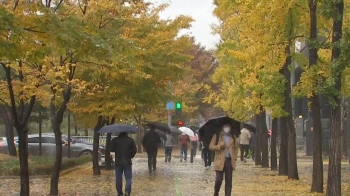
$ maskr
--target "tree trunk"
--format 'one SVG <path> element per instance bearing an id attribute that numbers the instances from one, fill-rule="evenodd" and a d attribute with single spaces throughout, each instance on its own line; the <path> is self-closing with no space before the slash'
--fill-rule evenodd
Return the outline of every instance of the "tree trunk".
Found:
<path id="1" fill-rule="evenodd" d="M 262 154 L 261 161 L 262 159 L 261 164 L 263 168 L 268 168 L 269 166 L 268 148 L 268 134 L 266 120 L 266 113 L 267 112 L 263 111 L 258 115 L 259 122 L 258 127 L 259 130 L 260 128 L 261 140 L 261 150 Z"/>
<path id="2" fill-rule="evenodd" d="M 6 132 L 6 137 L 8 148 L 8 154 L 11 156 L 17 156 L 17 152 L 16 147 L 14 143 L 14 127 L 11 113 L 6 106 L 0 106 L 0 111 L 1 115 L 0 115 L 3 120 L 5 124 Z"/>
<path id="3" fill-rule="evenodd" d="M 261 139 L 262 141 L 261 136 L 262 136 L 261 129 L 262 128 L 257 127 L 256 131 L 255 142 L 255 164 L 256 166 L 261 165 L 262 165 L 261 146 Z M 257 116 L 256 121 L 256 125 L 260 125 L 260 120 L 259 116 Z"/>
<path id="4" fill-rule="evenodd" d="M 271 160 L 271 170 L 276 171 L 277 171 L 277 154 L 276 141 L 277 137 L 278 123 L 279 118 L 274 118 L 272 121 L 272 127 L 271 144 L 271 157 L 270 162 Z"/>
<path id="5" fill-rule="evenodd" d="M 58 195 L 58 186 L 60 174 L 61 167 L 62 161 L 62 137 L 61 133 L 60 126 L 61 123 L 59 123 L 55 116 L 51 121 L 52 125 L 52 128 L 55 135 L 56 145 L 56 150 L 55 161 L 51 178 L 50 191 L 50 195 Z"/>
<path id="6" fill-rule="evenodd" d="M 97 122 L 94 128 L 93 141 L 93 155 L 92 159 L 93 165 L 93 175 L 101 175 L 100 167 L 99 166 L 98 160 L 99 154 L 98 156 L 99 142 L 99 134 L 98 132 L 101 127 L 102 129 L 103 124 L 103 120 L 101 114 L 98 118 Z"/>
<path id="7" fill-rule="evenodd" d="M 79 135 L 78 134 L 78 128 L 75 115 L 73 115 L 74 126 L 75 136 Z"/>
<path id="8" fill-rule="evenodd" d="M 68 126 L 67 129 L 68 127 L 68 147 L 67 145 L 68 149 L 67 147 L 68 151 L 68 158 L 71 158 L 71 152 L 70 154 L 71 150 L 71 147 L 70 149 L 71 143 L 71 132 L 70 127 L 71 129 L 70 124 L 71 126 L 70 121 L 70 116 L 71 116 L 69 112 L 68 115 L 68 124 L 67 122 Z"/>
<path id="9" fill-rule="evenodd" d="M 112 169 L 111 164 L 111 157 L 110 153 L 111 147 L 111 138 L 112 134 L 111 133 L 107 133 L 106 142 L 105 160 L 105 168 L 106 170 L 110 170 Z M 108 121 L 108 125 L 114 124 L 115 122 L 115 117 L 113 117 L 109 123 Z"/>
<path id="10" fill-rule="evenodd" d="M 297 164 L 296 147 L 296 135 L 293 117 L 292 113 L 293 113 L 292 107 L 291 96 L 290 98 L 292 92 L 291 85 L 291 74 L 289 70 L 289 66 L 291 65 L 292 61 L 291 56 L 290 47 L 286 46 L 286 51 L 287 57 L 286 62 L 283 68 L 283 74 L 285 77 L 287 82 L 285 84 L 285 111 L 289 114 L 286 118 L 288 131 L 288 178 L 291 179 L 299 179 L 298 172 Z"/>
<path id="11" fill-rule="evenodd" d="M 16 147 L 14 141 L 14 128 L 12 118 L 7 118 L 7 120 L 5 120 L 6 134 L 6 138 L 8 146 L 8 151 L 10 156 L 17 156 L 17 152 Z"/>
<path id="12" fill-rule="evenodd" d="M 27 126 L 22 127 L 20 126 L 16 126 L 16 128 L 18 135 L 19 142 L 18 146 L 19 152 L 20 172 L 20 196 L 28 196 L 30 195 L 29 182 L 29 177 L 28 158 L 28 130 Z"/>
<path id="13" fill-rule="evenodd" d="M 312 115 L 313 121 L 314 142 L 313 149 L 313 170 L 312 179 L 311 192 L 316 192 L 323 193 L 323 171 L 322 148 L 322 131 L 321 114 L 321 110 L 319 96 L 315 93 L 311 99 L 310 98 L 311 104 Z M 317 42 L 317 1 L 309 0 L 310 20 L 310 41 L 314 41 Z M 310 44 L 309 49 L 309 66 L 317 66 L 318 56 L 317 51 L 318 53 L 318 48 Z"/>
<path id="14" fill-rule="evenodd" d="M 85 136 L 88 136 L 88 129 L 85 128 L 84 130 Z"/>
<path id="15" fill-rule="evenodd" d="M 288 136 L 287 121 L 286 117 L 282 117 L 284 118 L 280 118 L 280 141 L 280 147 L 279 166 L 279 175 L 286 176 L 288 176 Z"/>
<path id="16" fill-rule="evenodd" d="M 348 153 L 348 152 L 347 145 L 348 147 L 347 140 L 348 137 L 347 132 L 347 128 L 346 124 L 347 126 L 347 121 L 346 119 L 342 119 L 342 131 L 341 129 L 342 133 L 342 157 L 346 158 L 345 159 L 345 161 L 347 161 L 349 156 Z"/>
<path id="17" fill-rule="evenodd" d="M 11 104 L 10 104 L 12 119 L 13 124 L 18 134 L 19 142 L 18 147 L 19 151 L 20 173 L 21 177 L 20 178 L 21 187 L 20 192 L 20 196 L 29 196 L 30 192 L 29 187 L 29 181 L 28 158 L 28 120 L 31 114 L 36 98 L 36 97 L 31 95 L 29 103 L 26 104 L 24 100 L 20 98 L 16 100 L 13 86 L 13 82 L 11 74 L 11 67 L 7 66 L 2 63 L 0 63 L 4 70 L 6 75 L 6 80 Z M 24 77 L 22 71 L 22 61 L 19 61 L 18 64 L 19 68 L 18 75 L 19 81 L 24 82 Z M 21 111 L 17 111 L 20 107 Z M 39 65 L 39 71 L 41 68 Z"/>
<path id="18" fill-rule="evenodd" d="M 342 104 L 341 111 L 341 136 L 342 134 L 341 143 L 341 156 L 345 158 L 345 160 L 346 162 L 348 158 L 347 143 L 347 126 L 346 111 L 345 104 L 346 106 L 346 101 L 345 96 L 342 96 L 341 106 Z"/>
<path id="19" fill-rule="evenodd" d="M 142 149 L 142 141 L 143 135 L 142 124 L 141 120 L 142 116 L 140 115 L 134 115 L 134 118 L 138 126 L 137 141 L 137 151 L 138 153 L 142 153 L 143 152 Z"/>
<path id="20" fill-rule="evenodd" d="M 322 129 L 321 116 L 320 109 L 319 96 L 315 95 L 314 96 L 311 100 L 311 106 L 313 118 L 313 130 L 314 134 L 313 155 L 313 170 L 312 179 L 311 192 L 315 192 L 322 193 L 323 191 L 323 169 L 322 148 L 322 142 L 323 144 L 322 135 Z"/>
<path id="21" fill-rule="evenodd" d="M 39 156 L 42 156 L 42 118 L 41 111 L 39 108 L 39 119 L 38 123 L 39 131 Z"/>
<path id="22" fill-rule="evenodd" d="M 288 176 L 288 167 L 289 169 L 288 160 L 288 143 L 289 133 L 287 127 L 288 123 L 286 122 L 288 121 L 287 117 L 281 117 L 280 120 L 279 133 L 280 131 L 280 146 L 279 167 L 279 175 L 286 176 Z M 287 82 L 291 79 L 286 78 L 291 75 L 290 74 L 288 70 L 286 71 L 291 62 L 291 57 L 288 56 L 285 63 L 280 71 L 281 75 L 282 73 L 287 80 L 285 84 L 284 99 L 284 108 L 287 112 L 287 104 L 288 100 L 290 100 L 290 95 L 287 90 L 288 86 L 291 84 Z M 287 45 L 286 48 L 286 54 L 288 51 L 288 55 L 290 52 L 289 45 Z"/>
<path id="23" fill-rule="evenodd" d="M 106 140 L 106 144 L 105 159 L 105 168 L 106 170 L 110 170 L 112 169 L 111 162 L 111 152 L 110 154 L 111 146 L 111 135 L 112 135 L 111 133 L 107 133 Z"/>
<path id="24" fill-rule="evenodd" d="M 342 195 L 341 192 L 341 130 L 340 123 L 341 117 L 341 101 L 339 96 L 336 93 L 333 97 L 336 105 L 332 107 L 330 119 L 331 121 L 330 145 L 329 156 L 329 160 L 328 175 L 326 196 L 338 196 Z M 339 45 L 342 35 L 344 4 L 344 0 L 339 0 L 334 3 L 334 15 L 333 22 L 332 43 L 336 45 L 334 47 L 332 50 L 332 62 L 339 60 L 341 54 L 341 50 Z M 336 64 L 338 69 L 331 69 L 336 73 L 332 73 L 335 80 L 334 90 L 337 92 L 341 92 L 341 75 L 344 69 L 343 65 Z"/>
<path id="25" fill-rule="evenodd" d="M 75 132 L 75 136 L 79 135 L 78 134 L 78 128 L 75 124 L 74 128 Z"/>

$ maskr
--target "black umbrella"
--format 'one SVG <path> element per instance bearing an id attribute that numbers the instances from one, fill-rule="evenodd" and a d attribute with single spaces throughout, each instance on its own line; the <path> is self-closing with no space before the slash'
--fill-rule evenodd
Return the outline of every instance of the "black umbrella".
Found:
<path id="1" fill-rule="evenodd" d="M 208 120 L 199 130 L 200 136 L 202 138 L 202 142 L 203 140 L 207 140 L 209 137 L 211 141 L 211 137 L 212 138 L 214 134 L 219 132 L 224 124 L 229 123 L 231 126 L 231 134 L 235 135 L 237 138 L 240 134 L 240 122 L 237 121 L 227 116 L 218 116 L 220 117 L 215 117 Z"/>
<path id="2" fill-rule="evenodd" d="M 154 128 L 159 130 L 160 131 L 167 133 L 170 133 L 171 132 L 169 126 L 167 124 L 156 122 L 150 122 L 146 124 L 150 127 L 154 127 Z"/>
<path id="3" fill-rule="evenodd" d="M 119 133 L 123 132 L 132 133 L 136 133 L 137 131 L 137 127 L 132 125 L 122 124 L 112 124 L 114 125 L 110 125 L 102 127 L 98 132 L 99 133 Z"/>
<path id="4" fill-rule="evenodd" d="M 244 124 L 249 131 L 255 133 L 256 131 L 256 126 L 254 122 L 245 122 Z"/>
<path id="5" fill-rule="evenodd" d="M 155 130 L 155 131 L 163 140 L 167 140 L 166 134 L 158 130 Z"/>

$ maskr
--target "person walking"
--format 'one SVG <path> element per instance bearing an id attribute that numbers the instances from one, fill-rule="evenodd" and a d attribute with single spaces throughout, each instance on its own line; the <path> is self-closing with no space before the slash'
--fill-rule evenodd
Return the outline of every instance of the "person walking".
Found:
<path id="1" fill-rule="evenodd" d="M 240 158 L 242 162 L 246 162 L 247 157 L 249 153 L 250 146 L 249 144 L 251 136 L 251 134 L 249 130 L 247 129 L 246 125 L 243 125 L 243 129 L 241 131 L 240 138 L 239 136 L 240 146 Z"/>
<path id="2" fill-rule="evenodd" d="M 192 147 L 192 154 L 194 158 L 196 156 L 196 152 L 198 147 L 198 135 L 195 131 L 194 134 L 194 136 L 192 136 L 194 137 L 190 136 L 190 139 Z"/>
<path id="3" fill-rule="evenodd" d="M 202 152 L 204 164 L 205 168 L 208 169 L 211 167 L 212 161 L 212 154 L 210 149 L 209 148 L 209 143 L 211 142 L 201 141 L 202 145 Z"/>
<path id="4" fill-rule="evenodd" d="M 169 133 L 167 133 L 166 136 L 167 140 L 166 138 L 165 145 L 165 162 L 169 162 L 171 161 L 171 157 L 172 153 L 174 140 L 173 136 Z"/>
<path id="5" fill-rule="evenodd" d="M 117 195 L 120 196 L 124 195 L 122 188 L 122 175 L 124 174 L 125 179 L 126 181 L 125 190 L 125 194 L 126 196 L 130 196 L 131 192 L 132 182 L 132 163 L 131 159 L 134 158 L 135 155 L 137 151 L 135 142 L 133 138 L 129 137 L 128 137 L 126 132 L 122 132 L 115 138 L 111 141 L 111 152 L 115 152 L 115 169 L 116 183 Z"/>
<path id="6" fill-rule="evenodd" d="M 153 168 L 153 171 L 156 171 L 156 165 L 157 161 L 156 159 L 157 157 L 158 145 L 161 141 L 160 136 L 155 132 L 155 128 L 154 126 L 150 126 L 150 130 L 144 135 L 142 142 L 142 144 L 146 151 L 148 158 L 148 164 L 149 172 L 151 173 Z"/>
<path id="7" fill-rule="evenodd" d="M 187 161 L 187 156 L 188 144 L 192 143 L 191 142 L 189 136 L 183 133 L 182 133 L 179 138 L 180 146 L 180 161 L 181 163 L 184 158 L 184 161 Z"/>
<path id="8" fill-rule="evenodd" d="M 225 196 L 231 196 L 232 188 L 232 178 L 233 170 L 235 170 L 238 151 L 238 145 L 236 137 L 230 133 L 231 131 L 231 126 L 229 123 L 225 123 L 222 129 L 219 133 L 214 135 L 209 145 L 209 149 L 215 151 L 214 168 L 216 173 L 216 177 L 214 189 L 214 196 L 218 196 L 222 183 L 224 177 L 225 175 Z"/>

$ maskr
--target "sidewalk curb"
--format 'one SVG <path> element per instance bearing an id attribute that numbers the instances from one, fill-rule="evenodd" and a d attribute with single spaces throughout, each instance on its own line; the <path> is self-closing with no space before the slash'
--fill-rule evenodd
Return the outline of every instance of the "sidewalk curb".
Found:
<path id="1" fill-rule="evenodd" d="M 51 175 L 35 175 L 33 176 L 29 176 L 30 181 L 32 179 L 38 179 L 47 178 L 51 178 Z M 0 176 L 0 179 L 20 179 L 20 176 Z"/>

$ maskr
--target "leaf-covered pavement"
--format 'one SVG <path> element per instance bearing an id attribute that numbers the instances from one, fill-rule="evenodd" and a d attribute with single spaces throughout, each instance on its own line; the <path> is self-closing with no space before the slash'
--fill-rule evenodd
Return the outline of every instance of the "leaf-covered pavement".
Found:
<path id="1" fill-rule="evenodd" d="M 203 196 L 212 195 L 215 176 L 214 170 L 204 170 L 201 158 L 196 158 L 194 163 L 185 162 L 181 162 L 175 157 L 171 163 L 165 163 L 161 157 L 158 157 L 158 169 L 154 174 L 150 175 L 147 169 L 147 160 L 144 158 L 135 158 L 133 168 L 133 184 L 132 195 L 139 196 Z M 309 192 L 312 167 L 312 159 L 307 158 L 298 160 L 300 177 L 300 181 L 293 181 L 281 176 L 277 176 L 277 172 L 255 166 L 251 160 L 244 164 L 239 162 L 234 177 L 233 195 L 252 196 L 279 195 L 288 196 L 316 195 Z M 95 177 L 91 175 L 92 170 L 90 165 L 85 165 L 69 173 L 64 174 L 60 180 L 59 189 L 62 196 L 91 196 L 95 195 L 101 196 L 116 195 L 113 171 L 102 171 L 102 175 Z M 12 196 L 18 195 L 19 189 L 19 179 L 2 179 L 0 185 L 0 195 L 5 196 Z M 31 195 L 35 196 L 48 195 L 49 189 L 50 179 L 31 179 Z M 350 168 L 349 164 L 343 164 L 342 180 L 343 186 L 343 195 L 350 195 L 350 178 L 349 174 Z M 224 183 L 221 196 L 223 195 Z M 324 167 L 326 172 L 327 166 Z M 325 178 L 327 177 L 325 171 Z"/>

